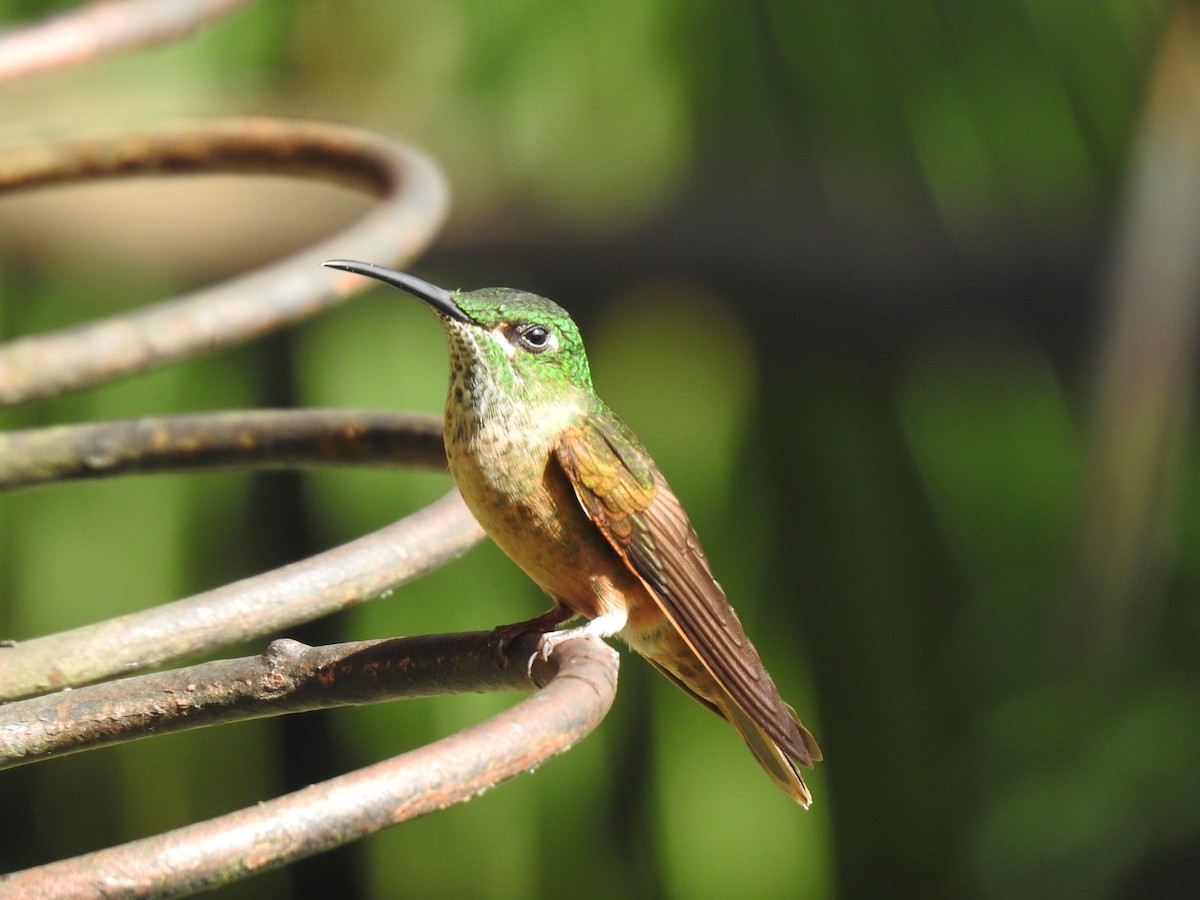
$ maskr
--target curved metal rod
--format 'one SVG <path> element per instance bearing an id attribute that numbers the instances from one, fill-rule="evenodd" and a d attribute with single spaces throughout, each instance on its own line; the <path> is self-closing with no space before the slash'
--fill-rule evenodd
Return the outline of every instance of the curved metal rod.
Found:
<path id="1" fill-rule="evenodd" d="M 566 640 L 545 660 L 519 642 L 496 655 L 488 635 L 476 634 L 312 648 L 280 640 L 256 660 L 233 660 L 116 682 L 5 707 L 0 734 L 22 739 L 7 758 L 15 764 L 157 732 L 340 703 L 370 702 L 388 693 L 490 690 L 535 681 L 540 693 L 490 721 L 405 755 L 236 813 L 108 850 L 0 877 L 0 892 L 28 897 L 177 896 L 289 863 L 413 817 L 466 800 L 568 748 L 596 726 L 612 704 L 616 683 L 616 655 L 599 641 Z M 249 276 L 146 309 L 0 347 L 0 405 L 50 397 L 164 365 L 265 333 L 331 305 L 364 285 L 358 280 L 315 267 L 324 258 L 351 256 L 403 264 L 424 247 L 445 216 L 447 191 L 437 167 L 412 150 L 353 129 L 262 119 L 173 126 L 0 149 L 0 191 L 100 177 L 206 172 L 262 172 L 320 178 L 368 191 L 385 199 L 363 221 L 332 239 Z M 355 603 L 452 558 L 483 536 L 456 493 L 384 530 L 309 560 L 172 604 L 0 650 L 0 684 L 12 697 L 82 683 L 225 645 Z M 0 438 L 0 488 L 136 472 L 328 463 L 441 465 L 431 423 L 355 414 L 270 412 L 192 416 L 26 430 Z M 0 38 L 0 80 L 167 38 L 157 14 L 219 14 L 242 4 L 237 0 L 114 0 L 59 19 L 69 39 L 86 33 L 93 44 L 53 43 L 53 24 Z M 106 14 L 120 27 L 106 34 Z"/>
<path id="2" fill-rule="evenodd" d="M 540 662 L 538 632 L 528 633 L 506 644 L 500 654 L 493 631 L 363 641 L 312 647 L 290 639 L 276 640 L 259 656 L 212 661 L 170 671 L 131 677 L 0 705 L 0 770 L 151 736 L 262 717 L 406 698 L 462 693 L 530 690 L 544 683 L 532 680 Z"/>
<path id="3" fill-rule="evenodd" d="M 28 898 L 77 898 L 123 896 L 178 896 L 274 868 L 357 839 L 391 825 L 471 799 L 502 781 L 533 769 L 552 756 L 565 751 L 593 730 L 609 709 L 616 691 L 617 655 L 597 639 L 566 640 L 554 650 L 543 668 L 536 653 L 531 660 L 534 679 L 546 685 L 534 696 L 480 724 L 400 756 L 239 811 L 142 840 L 0 877 L 0 892 Z"/>
<path id="4" fill-rule="evenodd" d="M 185 37 L 209 22 L 225 16 L 248 4 L 251 0 L 111 0 L 95 3 L 40 21 L 19 27 L 0 35 L 0 82 L 94 61 L 102 58 Z"/>
<path id="5" fill-rule="evenodd" d="M 363 602 L 455 559 L 485 536 L 455 490 L 443 498 L 389 526 L 341 546 L 284 567 L 170 603 L 0 649 L 0 701 L 22 698 L 138 671 L 270 633 Z M 393 436 L 392 443 L 375 441 L 378 433 L 352 414 L 275 411 L 267 413 L 262 429 L 245 430 L 254 413 L 199 415 L 66 427 L 67 436 L 101 432 L 119 436 L 122 425 L 132 444 L 153 436 L 147 451 L 148 470 L 155 470 L 155 459 L 168 460 L 175 471 L 197 465 L 247 466 L 264 461 L 262 443 L 287 433 L 291 463 L 361 460 L 377 453 L 391 453 L 398 444 L 407 444 L 408 460 L 392 457 L 393 464 L 421 463 L 442 466 L 431 439 L 429 417 L 419 416 L 407 437 Z M 212 455 L 201 452 L 187 460 L 186 449 L 207 420 L 237 427 L 213 428 Z M 96 460 L 115 459 L 120 463 L 112 473 L 135 471 L 116 436 L 96 454 Z M 96 447 L 86 440 L 76 443 L 73 457 L 60 451 L 54 466 L 71 469 Z"/>
<path id="6" fill-rule="evenodd" d="M 335 183 L 377 195 L 383 201 L 358 222 L 336 236 L 239 278 L 129 313 L 54 332 L 16 340 L 0 347 L 0 406 L 54 396 L 173 363 L 261 335 L 339 303 L 368 284 L 363 279 L 319 266 L 324 259 L 343 256 L 386 260 L 402 266 L 427 245 L 445 217 L 449 193 L 438 167 L 417 150 L 357 129 L 314 122 L 260 118 L 176 124 L 0 148 L 0 192 L 90 179 L 145 175 L 212 173 L 263 173 L 298 176 Z"/>
<path id="7" fill-rule="evenodd" d="M 411 466 L 444 470 L 446 466 L 442 418 L 433 414 L 331 409 L 227 411 L 65 425 L 0 432 L 0 492 L 49 483 L 131 474 L 246 469 L 296 468 L 329 465 L 368 467 Z"/>
<path id="8" fill-rule="evenodd" d="M 456 490 L 402 520 L 336 548 L 283 567 L 183 599 L 0 649 L 0 701 L 23 698 L 141 670 L 220 648 L 312 620 L 383 594 L 462 555 L 484 536 Z"/>

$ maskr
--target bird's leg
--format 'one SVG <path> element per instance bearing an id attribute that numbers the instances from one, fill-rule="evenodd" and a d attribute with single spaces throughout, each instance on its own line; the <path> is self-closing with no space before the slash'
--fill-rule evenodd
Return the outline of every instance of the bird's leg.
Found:
<path id="1" fill-rule="evenodd" d="M 546 660 L 554 648 L 563 642 L 578 637 L 594 636 L 606 638 L 618 633 L 626 626 L 628 619 L 627 610 L 622 607 L 599 616 L 578 627 L 544 633 L 539 648 L 539 654 Z"/>
<path id="2" fill-rule="evenodd" d="M 537 654 L 546 661 L 557 646 L 565 641 L 578 637 L 596 636 L 603 639 L 618 633 L 627 625 L 628 613 L 623 607 L 601 615 L 580 626 L 561 630 L 552 630 L 555 626 L 576 616 L 574 611 L 556 599 L 555 606 L 543 614 L 528 621 L 496 627 L 493 634 L 497 654 L 503 657 L 503 651 L 508 643 L 524 634 L 535 631 L 542 633 Z"/>
<path id="3" fill-rule="evenodd" d="M 524 634 L 534 632 L 545 634 L 564 622 L 576 616 L 575 612 L 556 599 L 554 606 L 544 613 L 532 619 L 512 624 L 497 626 L 492 633 L 497 653 L 502 657 L 505 648 L 509 643 Z"/>

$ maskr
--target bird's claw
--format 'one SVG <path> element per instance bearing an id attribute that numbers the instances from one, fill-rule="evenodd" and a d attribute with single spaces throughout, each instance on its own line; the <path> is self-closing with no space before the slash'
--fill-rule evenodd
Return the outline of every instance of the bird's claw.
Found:
<path id="1" fill-rule="evenodd" d="M 546 631 L 529 623 L 519 623 L 512 625 L 500 626 L 493 630 L 493 646 L 502 665 L 508 665 L 511 661 L 506 651 L 512 642 L 519 640 L 530 634 L 538 635 L 537 643 L 527 660 L 527 674 L 532 678 L 534 666 L 539 662 L 544 663 L 548 662 L 551 655 L 559 645 L 586 632 L 581 628 Z"/>
<path id="2" fill-rule="evenodd" d="M 544 632 L 541 636 L 537 650 L 536 656 L 540 656 L 543 662 L 547 662 L 551 654 L 559 645 L 568 640 L 579 635 L 581 629 L 572 629 Z"/>
<path id="3" fill-rule="evenodd" d="M 498 626 L 492 631 L 492 644 L 501 664 L 507 665 L 508 661 L 506 650 L 511 643 L 530 633 L 536 633 L 541 636 L 540 641 L 544 642 L 548 634 L 554 634 L 553 628 L 572 616 L 572 612 L 564 606 L 556 605 L 545 613 L 533 619 L 517 623 Z M 548 658 L 549 649 L 544 652 L 539 642 L 538 652 L 544 660 Z"/>
<path id="4" fill-rule="evenodd" d="M 510 644 L 527 634 L 534 633 L 543 634 L 542 629 L 529 622 L 523 622 L 514 624 L 498 626 L 492 631 L 492 645 L 499 661 L 505 665 L 508 661 L 506 651 Z"/>

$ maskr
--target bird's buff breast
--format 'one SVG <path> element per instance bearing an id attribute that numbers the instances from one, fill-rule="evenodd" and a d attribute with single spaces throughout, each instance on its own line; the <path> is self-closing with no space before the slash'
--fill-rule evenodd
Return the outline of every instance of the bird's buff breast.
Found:
<path id="1" fill-rule="evenodd" d="M 585 513 L 565 475 L 553 460 L 550 440 L 530 442 L 527 435 L 515 436 L 511 430 L 500 432 L 474 431 L 467 440 L 451 440 L 454 424 L 448 417 L 446 447 L 450 471 L 469 509 L 494 542 L 546 592 L 579 614 L 590 619 L 628 606 L 643 588 Z M 531 442 L 540 448 L 531 453 Z"/>

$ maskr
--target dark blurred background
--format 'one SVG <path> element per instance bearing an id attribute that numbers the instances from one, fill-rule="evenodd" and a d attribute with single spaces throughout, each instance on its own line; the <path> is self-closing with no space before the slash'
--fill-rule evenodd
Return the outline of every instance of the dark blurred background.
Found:
<path id="1" fill-rule="evenodd" d="M 1192 410 L 1200 248 L 1200 14 L 1193 5 L 1129 0 L 1066 4 L 1045 0 L 746 3 L 600 0 L 264 0 L 184 43 L 0 88 L 0 137 L 198 115 L 264 112 L 339 120 L 415 141 L 443 164 L 456 195 L 448 227 L 412 270 L 447 287 L 516 286 L 557 298 L 582 324 L 598 391 L 640 434 L 686 504 L 719 576 L 781 688 L 819 738 L 827 759 L 810 778 L 816 803 L 804 813 L 776 792 L 733 733 L 628 654 L 616 708 L 597 733 L 569 754 L 470 803 L 219 893 L 227 897 L 1192 897 L 1200 894 L 1200 661 L 1200 469 Z M 446 490 L 444 475 L 331 471 L 312 474 L 165 476 L 39 489 L 0 498 L 0 637 L 22 639 L 145 607 L 297 559 L 387 523 Z M 129 308 L 246 270 L 329 233 L 368 205 L 343 191 L 260 177 L 61 188 L 0 200 L 0 336 L 23 335 Z M 513 700 L 468 696 L 307 715 L 167 737 L 7 772 L 0 779 L 0 870 L 8 871 L 220 814 L 451 733 Z M 440 409 L 446 375 L 445 343 L 429 311 L 381 289 L 280 336 L 103 389 L 0 413 L 0 427 L 233 407 L 322 406 Z M 289 632 L 308 642 L 485 628 L 540 612 L 546 600 L 490 545 L 354 612 Z M 0 21 L 11 23 L 72 4 L 0 0 Z"/>

